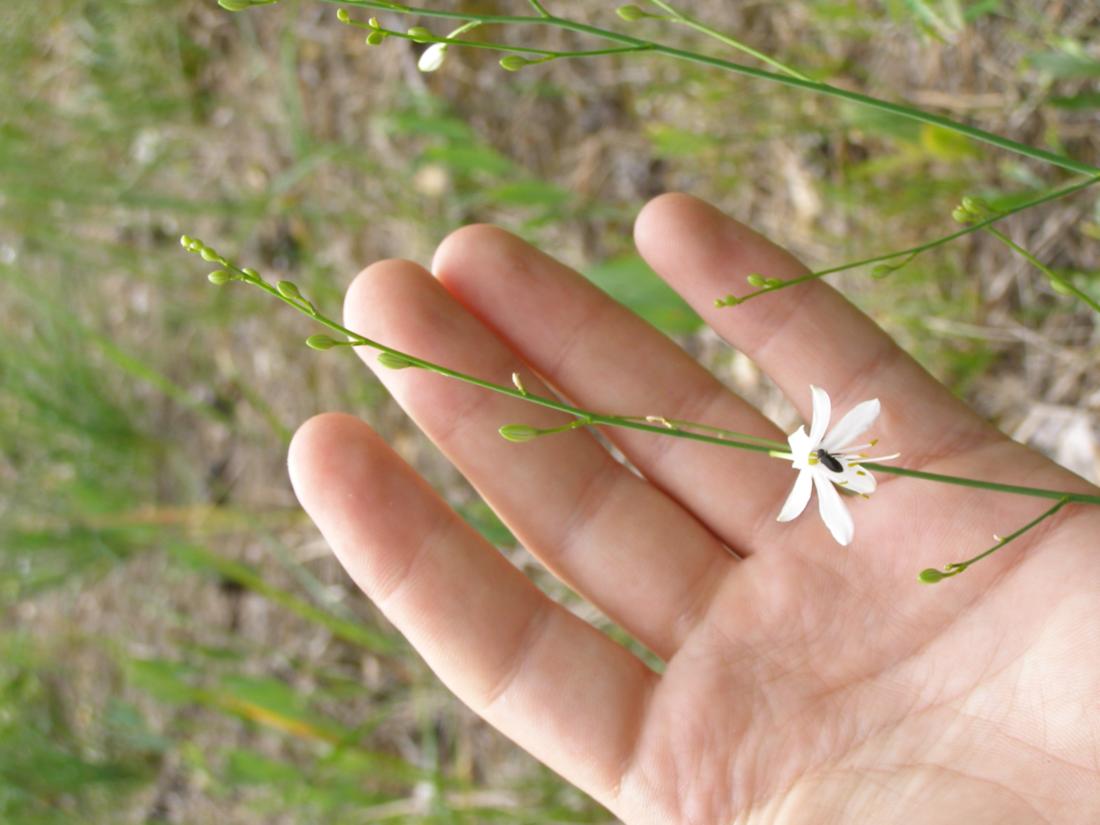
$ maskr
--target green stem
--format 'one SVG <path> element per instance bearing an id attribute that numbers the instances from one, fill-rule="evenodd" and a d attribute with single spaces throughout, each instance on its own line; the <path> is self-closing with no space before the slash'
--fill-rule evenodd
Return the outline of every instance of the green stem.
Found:
<path id="1" fill-rule="evenodd" d="M 594 57 L 650 50 L 649 46 L 627 46 L 602 49 L 570 51 L 560 51 L 482 41 L 475 41 L 457 38 L 452 35 L 446 36 L 435 36 L 411 35 L 407 32 L 374 27 L 349 19 L 345 24 L 351 27 L 384 34 L 388 37 L 403 39 L 422 44 L 444 43 L 449 45 L 515 54 L 533 54 L 542 56 L 548 59 Z"/>
<path id="2" fill-rule="evenodd" d="M 778 282 L 741 296 L 730 295 L 716 300 L 715 305 L 720 307 L 737 305 L 756 297 L 824 277 L 828 275 L 857 268 L 886 262 L 906 257 L 910 260 L 920 254 L 987 227 L 1009 216 L 1036 206 L 1070 195 L 1100 182 L 1100 175 L 1094 175 L 1083 181 L 1033 198 L 1004 211 L 939 238 L 912 247 L 859 260 L 815 271 L 802 276 Z"/>
<path id="3" fill-rule="evenodd" d="M 529 2 L 532 7 L 541 17 L 546 18 L 552 17 L 539 0 L 529 0 Z"/>
<path id="4" fill-rule="evenodd" d="M 837 98 L 919 122 L 937 126 L 1020 155 L 1043 161 L 1074 172 L 1087 175 L 1100 174 L 1100 168 L 1052 152 L 1027 145 L 908 105 L 895 103 L 808 79 L 766 71 L 724 59 L 666 45 L 552 15 L 487 15 L 418 7 L 404 6 L 399 9 L 405 13 L 447 19 L 478 20 L 484 24 L 530 24 L 556 27 L 651 51 L 676 59 L 700 64 Z M 324 3 L 378 10 L 394 10 L 394 5 L 376 0 L 319 0 Z"/>
<path id="5" fill-rule="evenodd" d="M 749 441 L 763 445 L 774 451 L 789 449 L 787 444 L 764 438 L 710 425 L 656 415 L 648 415 L 646 416 L 621 416 L 625 420 L 643 421 L 661 425 L 667 431 L 694 429 L 714 434 L 727 440 Z"/>
<path id="6" fill-rule="evenodd" d="M 650 0 L 657 6 L 668 13 L 672 22 L 680 23 L 744 53 L 788 75 L 809 82 L 813 82 L 811 78 L 791 67 L 769 56 L 734 38 L 708 26 L 699 21 L 684 14 L 662 0 Z"/>
<path id="7" fill-rule="evenodd" d="M 872 471 L 956 485 L 989 490 L 998 492 L 1052 499 L 1061 499 L 1081 503 L 1100 504 L 1100 496 L 1024 486 L 1004 484 L 975 479 L 940 474 L 875 463 L 865 463 L 860 466 Z"/>
<path id="8" fill-rule="evenodd" d="M 1073 500 L 1067 496 L 1061 499 L 1052 507 L 1025 525 L 1006 537 L 1001 538 L 990 548 L 974 557 L 963 562 L 950 563 L 946 565 L 942 571 L 934 568 L 924 569 L 918 576 L 919 581 L 930 584 L 935 583 L 962 573 L 971 565 L 989 556 L 1002 548 L 1037 526 L 1045 520 L 1053 516 Z"/>
<path id="9" fill-rule="evenodd" d="M 1085 303 L 1095 311 L 1100 313 L 1100 304 L 1095 300 L 1043 263 L 1028 250 L 1011 240 L 1007 235 L 992 227 L 986 227 L 986 231 L 1023 257 L 1046 275 L 1055 287 L 1060 289 L 1063 293 L 1072 295 Z"/>

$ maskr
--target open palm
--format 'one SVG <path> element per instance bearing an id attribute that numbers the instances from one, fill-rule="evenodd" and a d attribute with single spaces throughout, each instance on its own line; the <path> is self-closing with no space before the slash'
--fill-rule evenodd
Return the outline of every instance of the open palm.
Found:
<path id="1" fill-rule="evenodd" d="M 304 425 L 291 447 L 291 473 L 298 495 L 354 578 L 458 696 L 500 730 L 630 823 L 1090 823 L 1100 817 L 1100 509 L 1070 506 L 997 556 L 934 588 L 916 583 L 917 570 L 965 558 L 1049 508 L 1049 502 L 894 477 L 882 479 L 872 500 L 854 499 L 855 539 L 847 549 L 834 543 L 812 505 L 792 524 L 774 520 L 796 475 L 788 464 L 756 454 L 626 430 L 605 432 L 641 475 L 620 464 L 590 432 L 580 431 L 511 445 L 496 434 L 501 423 L 561 424 L 564 416 L 418 370 L 378 370 L 397 399 L 545 565 L 665 660 L 661 675 L 542 594 L 464 522 L 364 424 L 344 415 L 323 415 Z M 345 305 L 348 327 L 412 354 L 499 382 L 516 371 L 532 393 L 554 389 L 584 408 L 687 419 L 781 440 L 784 434 L 666 339 L 562 265 L 500 229 L 475 225 L 454 233 L 439 247 L 431 273 L 404 260 L 375 264 L 354 282 Z M 810 383 L 827 388 L 838 412 L 876 396 L 884 409 L 873 434 L 907 466 L 1016 484 L 1089 491 L 1087 483 L 999 434 L 956 400 L 837 292 L 817 281 L 721 311 L 712 304 L 754 272 L 790 279 L 806 271 L 785 252 L 693 197 L 667 194 L 645 207 L 635 231 L 642 256 L 732 345 L 756 360 L 809 419 Z"/>

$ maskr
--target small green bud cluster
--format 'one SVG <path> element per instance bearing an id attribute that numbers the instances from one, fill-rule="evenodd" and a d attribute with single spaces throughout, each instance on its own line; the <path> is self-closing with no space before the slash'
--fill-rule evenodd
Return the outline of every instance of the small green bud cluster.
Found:
<path id="1" fill-rule="evenodd" d="M 218 5 L 224 9 L 231 12 L 238 12 L 246 10 L 253 7 L 274 4 L 279 0 L 218 0 Z"/>
<path id="2" fill-rule="evenodd" d="M 220 286 L 236 280 L 243 280 L 247 277 L 252 277 L 249 270 L 242 270 L 244 278 L 240 272 L 235 271 L 230 263 L 213 249 L 207 246 L 200 240 L 185 235 L 180 238 L 181 246 L 189 252 L 200 255 L 204 261 L 219 264 L 221 268 L 209 273 L 207 277 L 212 284 Z"/>
<path id="3" fill-rule="evenodd" d="M 994 216 L 998 213 L 984 199 L 968 196 L 964 196 L 960 203 L 952 212 L 952 219 L 961 224 L 971 224 Z"/>
<path id="4" fill-rule="evenodd" d="M 772 289 L 780 287 L 784 283 L 782 279 L 774 278 L 768 278 L 756 273 L 752 273 L 745 278 L 751 286 L 759 288 Z"/>
<path id="5" fill-rule="evenodd" d="M 390 33 L 383 29 L 381 24 L 376 17 L 369 18 L 365 27 L 371 30 L 365 39 L 366 44 L 372 46 L 378 45 L 385 41 Z M 364 29 L 364 25 L 353 20 L 349 12 L 344 7 L 337 10 L 337 18 L 339 22 Z"/>

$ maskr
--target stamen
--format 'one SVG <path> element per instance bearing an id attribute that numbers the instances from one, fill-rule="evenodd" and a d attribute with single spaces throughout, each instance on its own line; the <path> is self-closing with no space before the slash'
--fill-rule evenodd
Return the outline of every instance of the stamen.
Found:
<path id="1" fill-rule="evenodd" d="M 873 446 L 877 442 L 870 442 L 865 444 L 854 446 L 850 446 L 838 451 L 834 451 L 832 455 L 847 455 L 856 454 L 860 451 Z"/>
<path id="2" fill-rule="evenodd" d="M 893 454 L 876 457 L 869 457 L 862 460 L 865 463 L 881 462 L 899 458 L 901 454 L 899 453 L 895 453 Z"/>

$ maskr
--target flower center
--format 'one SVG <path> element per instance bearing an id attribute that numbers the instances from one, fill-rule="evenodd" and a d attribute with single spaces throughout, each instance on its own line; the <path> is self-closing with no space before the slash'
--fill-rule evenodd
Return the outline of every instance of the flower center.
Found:
<path id="1" fill-rule="evenodd" d="M 833 472 L 840 473 L 844 470 L 843 466 L 837 458 L 824 449 L 817 449 L 816 456 L 825 467 Z"/>

